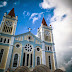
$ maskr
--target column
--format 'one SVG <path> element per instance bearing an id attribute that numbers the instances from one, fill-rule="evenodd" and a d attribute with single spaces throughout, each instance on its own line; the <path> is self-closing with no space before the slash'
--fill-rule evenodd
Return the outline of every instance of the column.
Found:
<path id="1" fill-rule="evenodd" d="M 27 64 L 27 53 L 25 56 L 25 67 Z"/>
<path id="2" fill-rule="evenodd" d="M 45 52 L 45 43 L 42 43 L 42 64 L 46 65 L 46 61 Z"/>
<path id="3" fill-rule="evenodd" d="M 31 54 L 29 54 L 29 61 L 28 65 L 30 68 L 30 66 Z"/>

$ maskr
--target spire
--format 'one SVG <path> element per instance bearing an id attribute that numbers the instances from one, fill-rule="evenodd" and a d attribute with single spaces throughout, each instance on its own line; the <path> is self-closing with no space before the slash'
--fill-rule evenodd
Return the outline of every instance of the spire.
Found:
<path id="1" fill-rule="evenodd" d="M 46 22 L 43 16 L 42 24 L 46 26 L 47 26 Z"/>
<path id="2" fill-rule="evenodd" d="M 14 17 L 15 17 L 14 8 L 7 14 Z"/>

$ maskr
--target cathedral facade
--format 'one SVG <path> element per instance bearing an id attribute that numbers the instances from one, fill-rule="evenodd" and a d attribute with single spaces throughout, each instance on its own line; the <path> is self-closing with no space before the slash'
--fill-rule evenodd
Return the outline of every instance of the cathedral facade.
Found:
<path id="1" fill-rule="evenodd" d="M 10 71 L 16 70 L 15 69 L 19 66 L 26 66 L 32 71 L 35 66 L 42 64 L 46 65 L 52 70 L 50 71 L 54 71 L 56 68 L 57 67 L 56 62 L 56 55 L 54 46 L 53 37 L 52 29 L 51 25 L 49 26 L 48 27 L 44 18 L 43 18 L 40 28 L 38 28 L 37 32 L 37 36 L 33 35 L 30 31 L 30 30 L 29 28 L 29 32 L 17 35 L 15 35 L 16 25 L 17 27 L 18 16 L 15 17 L 14 8 L 7 14 L 8 13 L 4 13 L 4 15 L 1 23 L 0 32 L 0 72 L 5 72 L 9 67 Z"/>

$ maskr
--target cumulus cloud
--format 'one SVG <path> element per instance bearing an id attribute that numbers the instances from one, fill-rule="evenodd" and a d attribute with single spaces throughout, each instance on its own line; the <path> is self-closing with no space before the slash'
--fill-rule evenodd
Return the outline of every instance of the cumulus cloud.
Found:
<path id="1" fill-rule="evenodd" d="M 3 7 L 7 5 L 7 2 L 5 0 L 4 2 L 0 2 L 0 7 Z"/>
<path id="2" fill-rule="evenodd" d="M 43 0 L 43 2 L 39 4 L 40 7 L 45 9 L 54 7 L 55 5 L 56 7 L 56 1 L 54 0 Z"/>
<path id="3" fill-rule="evenodd" d="M 29 19 L 29 20 L 32 19 L 33 21 L 31 22 L 36 23 L 34 22 L 38 20 L 42 17 L 40 16 L 45 12 L 40 12 L 42 13 L 32 13 Z"/>
<path id="4" fill-rule="evenodd" d="M 71 57 L 70 62 L 69 60 L 66 64 L 65 62 L 65 67 L 69 67 L 67 66 L 72 65 L 72 59 Z"/>
<path id="5" fill-rule="evenodd" d="M 72 7 L 71 9 L 72 5 L 71 4 L 72 0 L 43 0 L 43 2 L 38 5 L 42 8 L 45 9 L 54 8 L 52 7 L 56 8 L 54 10 L 54 15 L 51 19 L 51 23 L 50 24 L 52 25 L 53 29 L 53 33 L 55 45 L 57 57 L 58 67 L 61 68 L 65 68 L 64 64 L 65 62 L 65 56 L 68 56 L 70 52 L 71 54 L 72 50 L 72 43 L 71 45 L 72 41 L 72 13 L 71 15 L 72 11 Z M 67 54 L 68 52 L 68 55 Z"/>

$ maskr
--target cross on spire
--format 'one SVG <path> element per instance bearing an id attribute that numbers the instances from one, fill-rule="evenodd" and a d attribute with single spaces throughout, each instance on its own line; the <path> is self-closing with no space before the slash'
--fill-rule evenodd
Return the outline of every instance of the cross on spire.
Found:
<path id="1" fill-rule="evenodd" d="M 29 33 L 32 29 L 29 27 L 29 29 L 28 27 Z"/>

